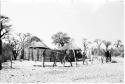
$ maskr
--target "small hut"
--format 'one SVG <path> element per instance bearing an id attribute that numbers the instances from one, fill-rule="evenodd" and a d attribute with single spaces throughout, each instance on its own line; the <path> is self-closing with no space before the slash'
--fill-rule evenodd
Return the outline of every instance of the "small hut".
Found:
<path id="1" fill-rule="evenodd" d="M 75 59 L 76 64 L 77 66 L 77 61 L 75 53 L 75 50 L 79 50 L 80 48 L 76 45 L 74 41 L 72 39 L 72 41 L 60 48 L 58 49 L 61 50 L 72 50 L 73 51 L 73 55 Z"/>
<path id="2" fill-rule="evenodd" d="M 41 41 L 42 42 L 39 42 L 33 41 L 27 49 L 27 53 L 26 51 L 25 55 L 26 53 L 25 57 L 26 59 L 36 61 L 41 61 L 42 59 L 43 52 L 45 49 L 49 49 L 49 47 Z"/>

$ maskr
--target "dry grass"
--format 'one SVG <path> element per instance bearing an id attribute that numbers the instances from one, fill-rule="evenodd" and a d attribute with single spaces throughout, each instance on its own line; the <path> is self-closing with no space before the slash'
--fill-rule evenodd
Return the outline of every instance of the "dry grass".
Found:
<path id="1" fill-rule="evenodd" d="M 10 62 L 3 63 L 4 67 L 0 72 L 0 81 L 2 82 L 25 83 L 29 83 L 48 82 L 81 82 L 79 83 L 88 82 L 86 83 L 91 82 L 89 83 L 101 82 L 108 83 L 106 82 L 113 83 L 117 83 L 124 82 L 124 59 L 122 58 L 115 58 L 114 56 L 113 60 L 113 61 L 117 62 L 115 63 L 95 64 L 83 65 L 82 66 L 82 62 L 79 62 L 77 68 L 73 62 L 73 67 L 64 67 L 59 63 L 56 64 L 59 66 L 55 67 L 52 67 L 52 64 L 54 63 L 46 63 L 47 68 L 46 66 L 45 68 L 41 67 L 42 62 L 36 62 L 36 63 L 32 61 L 21 61 L 23 62 L 17 61 L 13 61 L 13 69 L 10 69 L 9 64 L 10 66 Z M 65 64 L 68 66 L 71 64 L 67 63 Z M 34 65 L 35 63 L 35 67 Z"/>

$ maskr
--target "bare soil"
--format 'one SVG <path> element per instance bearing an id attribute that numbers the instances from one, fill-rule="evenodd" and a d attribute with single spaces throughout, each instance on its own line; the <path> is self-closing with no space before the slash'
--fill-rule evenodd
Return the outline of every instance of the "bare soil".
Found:
<path id="1" fill-rule="evenodd" d="M 75 65 L 75 63 L 73 63 L 73 67 L 70 67 L 70 63 L 67 62 L 66 65 L 66 67 L 62 67 L 64 66 L 59 62 L 56 67 L 52 67 L 52 64 L 54 63 L 47 62 L 45 63 L 46 67 L 43 68 L 41 65 L 42 64 L 41 62 L 27 61 L 21 61 L 23 62 L 16 60 L 18 61 L 13 61 L 13 67 L 11 70 L 10 66 L 10 62 L 7 62 L 3 63 L 3 68 L 0 72 L 0 83 L 35 83 L 58 82 L 69 82 L 73 83 L 77 82 L 82 83 L 117 83 L 124 83 L 124 58 L 118 57 L 114 57 L 112 58 L 113 62 L 111 63 L 107 63 L 101 64 L 96 63 L 92 64 L 89 63 L 87 66 L 87 64 L 83 65 L 82 62 L 78 62 L 78 66 Z"/>

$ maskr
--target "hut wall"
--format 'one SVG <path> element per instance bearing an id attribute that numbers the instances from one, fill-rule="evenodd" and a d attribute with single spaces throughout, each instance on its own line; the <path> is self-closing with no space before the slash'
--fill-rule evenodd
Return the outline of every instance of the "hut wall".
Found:
<path id="1" fill-rule="evenodd" d="M 33 58 L 33 50 L 34 49 L 30 48 L 29 49 L 30 55 L 29 53 L 30 57 L 29 55 L 29 60 L 32 60 Z"/>
<path id="2" fill-rule="evenodd" d="M 33 48 L 29 48 L 29 60 L 36 61 L 42 61 L 42 57 L 44 49 L 35 48 L 31 49 Z"/>
<path id="3" fill-rule="evenodd" d="M 25 54 L 24 58 L 25 57 L 24 59 L 32 61 L 42 61 L 43 51 L 46 49 L 34 48 L 27 48 L 26 50 L 25 48 L 24 56 Z M 52 61 L 52 59 L 51 61 L 49 57 L 46 57 L 44 60 L 45 62 L 49 62 Z M 50 50 L 46 50 L 46 51 L 47 56 L 50 56 L 47 54 L 51 52 L 47 52 Z"/>
<path id="4" fill-rule="evenodd" d="M 44 49 L 39 49 L 38 55 L 39 61 L 42 61 L 42 58 Z"/>
<path id="5" fill-rule="evenodd" d="M 39 49 L 37 47 L 37 61 L 39 61 Z"/>
<path id="6" fill-rule="evenodd" d="M 30 48 L 26 48 L 24 51 L 24 59 L 27 60 L 32 60 L 33 56 L 32 58 L 33 54 L 32 49 Z"/>
<path id="7" fill-rule="evenodd" d="M 38 59 L 37 60 L 38 55 L 37 52 L 38 54 L 38 49 L 36 48 L 34 49 L 33 50 L 33 61 L 37 61 Z"/>

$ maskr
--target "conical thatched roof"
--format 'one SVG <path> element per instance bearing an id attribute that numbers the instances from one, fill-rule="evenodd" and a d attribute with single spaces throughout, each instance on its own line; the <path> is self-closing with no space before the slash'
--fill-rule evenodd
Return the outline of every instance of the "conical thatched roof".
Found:
<path id="1" fill-rule="evenodd" d="M 73 50 L 80 49 L 73 41 L 69 43 L 60 48 L 57 49 L 61 50 L 67 50 L 65 49 Z"/>
<path id="2" fill-rule="evenodd" d="M 41 41 L 39 42 L 34 41 L 30 44 L 30 48 L 43 48 L 45 49 L 50 48 L 48 46 Z"/>

